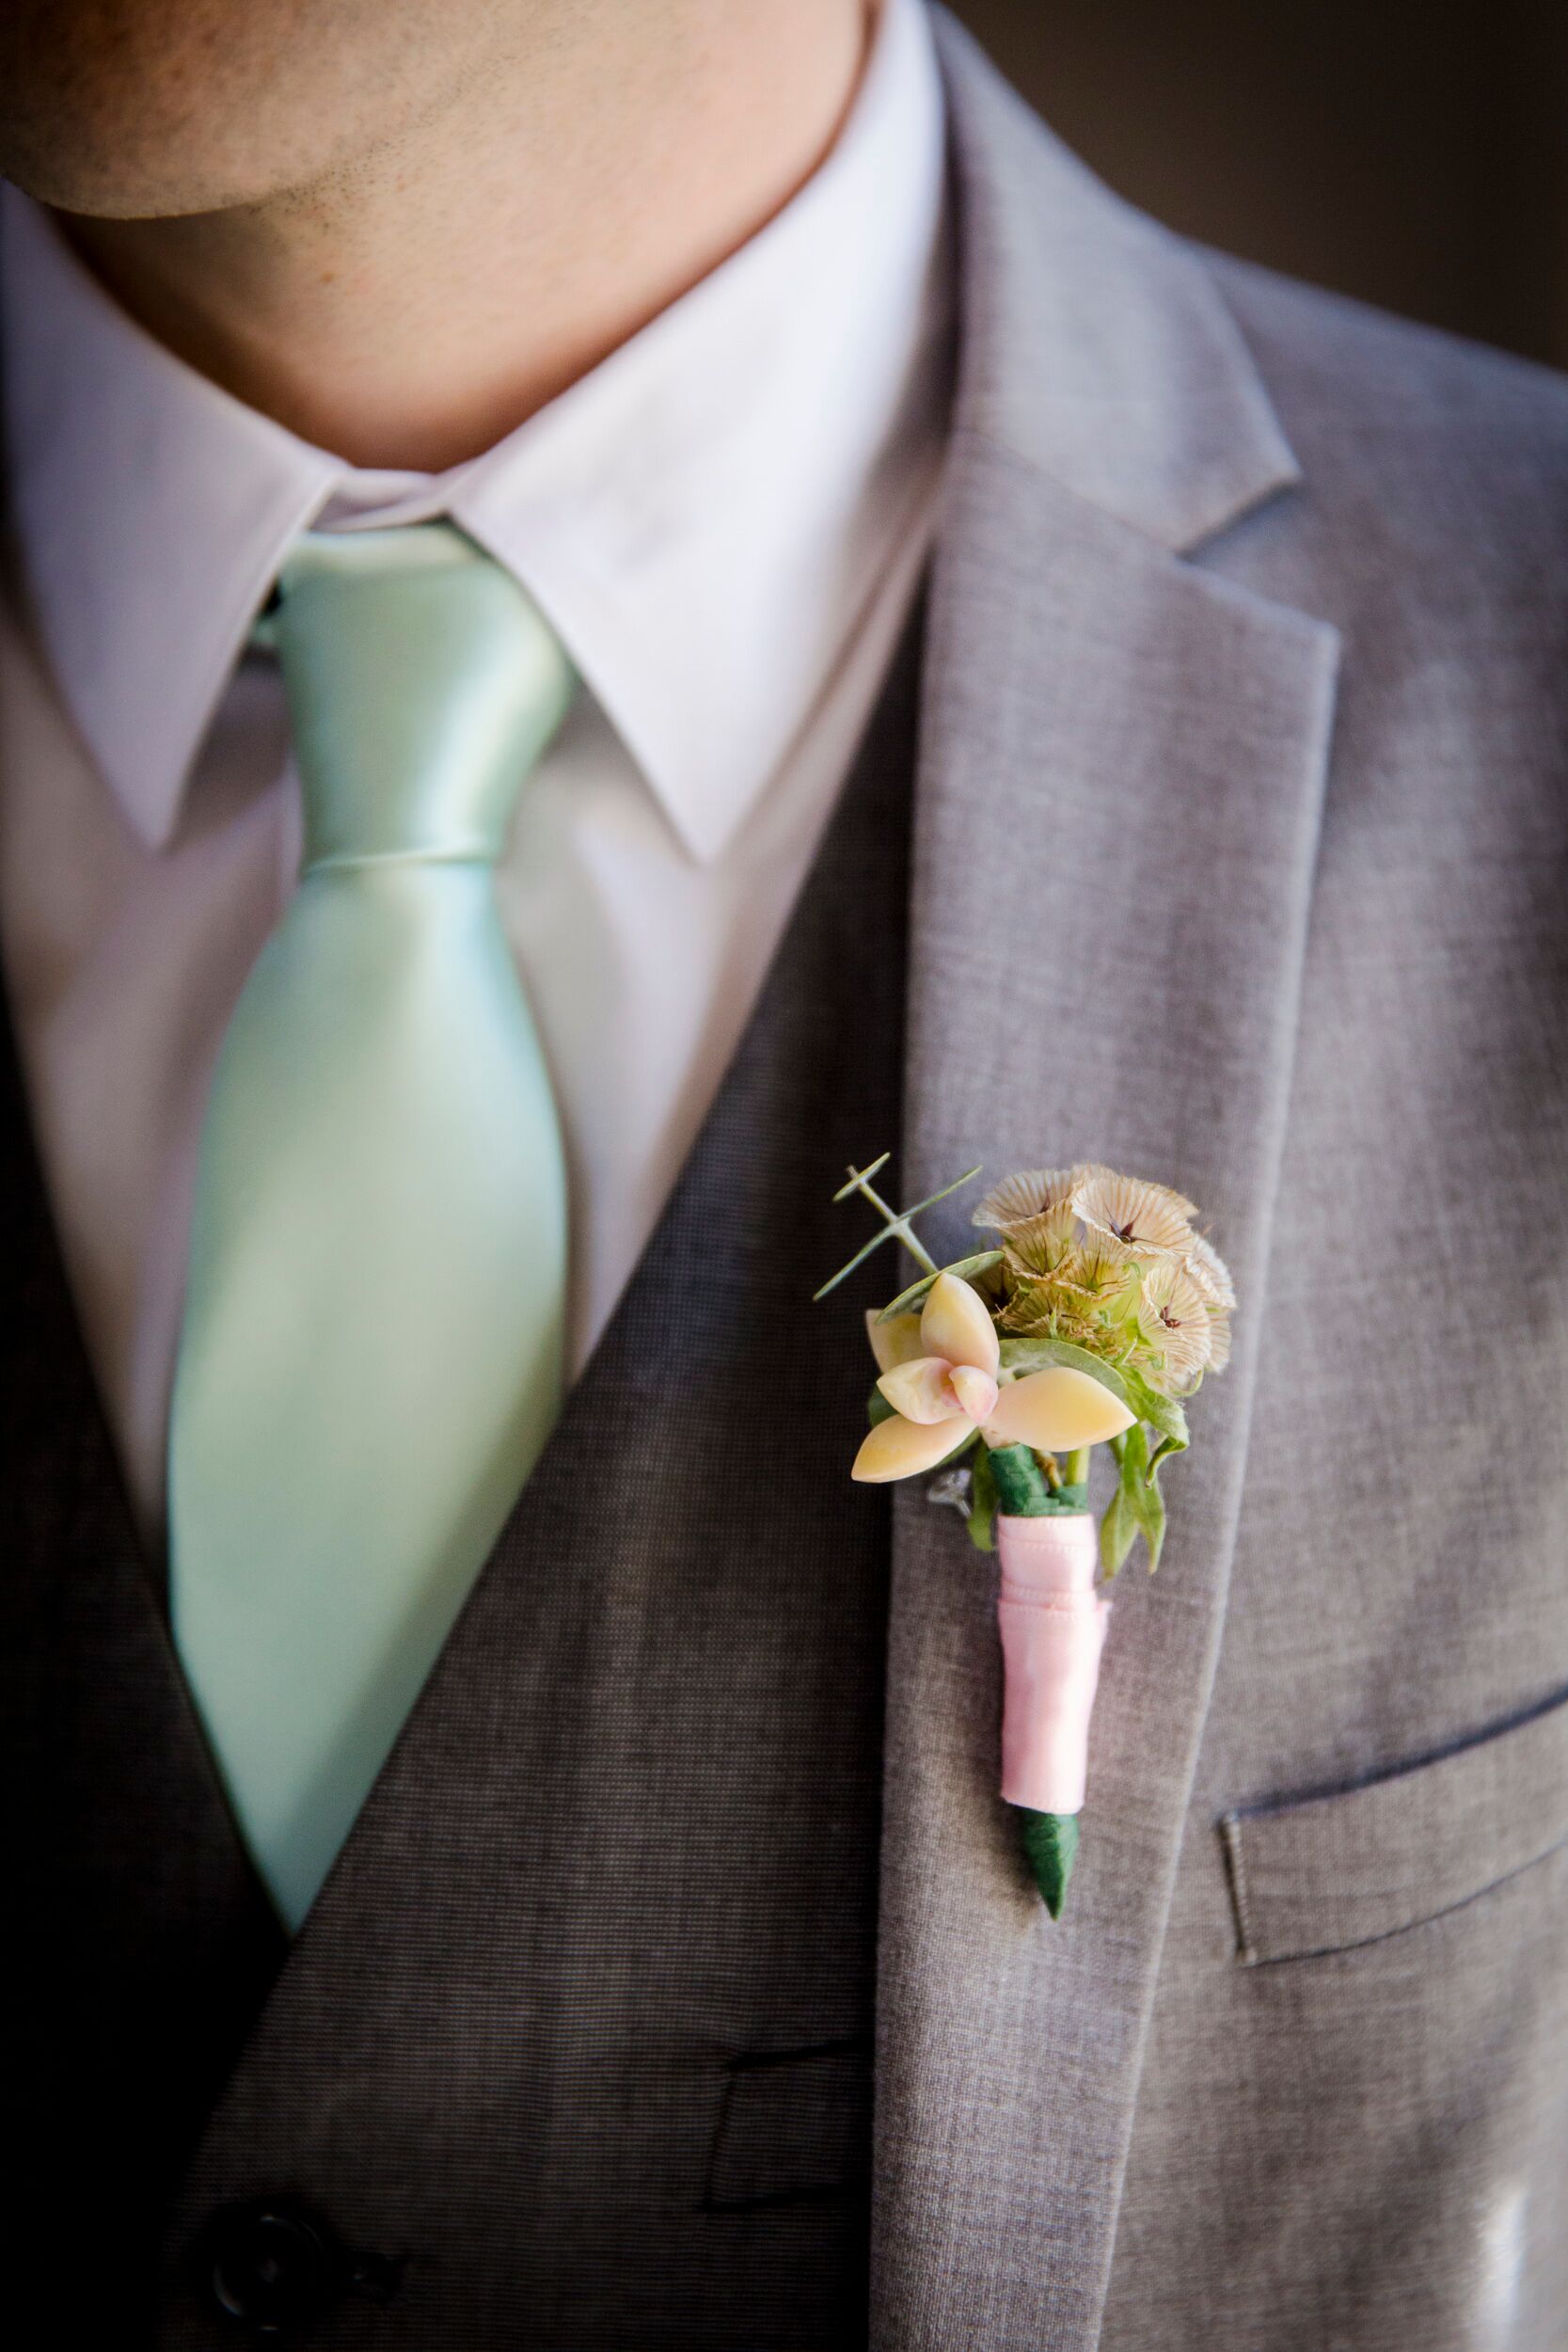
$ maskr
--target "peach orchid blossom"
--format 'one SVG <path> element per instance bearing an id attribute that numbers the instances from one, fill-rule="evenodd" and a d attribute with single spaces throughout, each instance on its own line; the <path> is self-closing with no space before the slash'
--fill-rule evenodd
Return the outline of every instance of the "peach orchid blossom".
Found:
<path id="1" fill-rule="evenodd" d="M 1022 1443 L 1043 1452 L 1069 1452 L 1111 1438 L 1132 1425 L 1132 1416 L 1106 1386 L 1076 1369 L 1058 1365 L 1012 1380 L 1003 1379 L 998 1337 L 990 1311 L 974 1288 L 958 1277 L 943 1272 L 932 1283 L 920 1312 L 867 1324 L 881 1372 L 877 1386 L 895 1411 L 871 1428 L 853 1464 L 852 1478 L 866 1484 L 895 1481 L 934 1468 L 979 1431 L 991 1449 Z"/>

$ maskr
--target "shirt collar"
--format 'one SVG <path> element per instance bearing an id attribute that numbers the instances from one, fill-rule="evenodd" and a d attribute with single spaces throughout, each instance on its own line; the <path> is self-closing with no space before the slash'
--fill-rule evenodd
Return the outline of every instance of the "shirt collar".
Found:
<path id="1" fill-rule="evenodd" d="M 0 188 L 0 341 L 8 354 L 5 408 L 11 512 L 33 622 L 78 730 L 130 821 L 150 845 L 167 841 L 203 735 L 290 542 L 311 523 L 353 527 L 447 513 L 522 580 L 546 612 L 693 855 L 714 856 L 774 772 L 823 689 L 930 475 L 941 441 L 951 298 L 943 219 L 942 97 L 924 0 L 887 0 L 859 93 L 836 145 L 811 181 L 754 238 L 584 378 L 482 456 L 439 477 L 357 472 L 229 396 L 134 326 L 71 255 L 48 216 L 11 187 Z"/>

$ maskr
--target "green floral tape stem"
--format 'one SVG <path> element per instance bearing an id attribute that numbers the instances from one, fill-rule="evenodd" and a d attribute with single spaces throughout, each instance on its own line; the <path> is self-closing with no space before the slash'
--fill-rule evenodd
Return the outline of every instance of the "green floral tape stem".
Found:
<path id="1" fill-rule="evenodd" d="M 1060 1919 L 1079 1842 L 1077 1816 L 1044 1813 L 1019 1807 L 1024 1850 L 1041 1897 L 1053 1922 Z"/>
<path id="2" fill-rule="evenodd" d="M 989 1459 L 1000 1511 L 1008 1517 L 1027 1517 L 1046 1515 L 1053 1500 L 1045 1471 L 1035 1452 L 1025 1444 L 991 1449 Z"/>
<path id="3" fill-rule="evenodd" d="M 1087 1509 L 1086 1464 L 1083 1477 L 1067 1482 L 1056 1476 L 1054 1484 L 1036 1450 L 1022 1444 L 990 1450 L 989 1460 L 1000 1512 L 1008 1517 L 1036 1517 L 1082 1512 Z M 1069 1457 L 1069 1470 L 1078 1463 L 1077 1455 Z"/>

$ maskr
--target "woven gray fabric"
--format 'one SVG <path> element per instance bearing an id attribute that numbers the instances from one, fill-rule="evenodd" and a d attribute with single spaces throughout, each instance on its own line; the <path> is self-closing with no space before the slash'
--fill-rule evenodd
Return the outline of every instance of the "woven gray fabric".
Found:
<path id="1" fill-rule="evenodd" d="M 891 1633 L 879 2026 L 876 2340 L 884 2346 L 1071 2352 L 1448 2352 L 1485 2342 L 1552 2352 L 1568 2339 L 1568 2003 L 1560 1801 L 1515 1723 L 1567 1692 L 1568 1058 L 1563 1052 L 1568 826 L 1568 393 L 1559 378 L 1193 252 L 1097 189 L 948 30 L 968 298 L 954 480 L 933 596 L 911 939 L 910 1181 L 1091 1155 L 1172 1181 L 1206 1209 L 1243 1298 L 1237 1361 L 1194 1405 L 1195 1454 L 1169 1473 L 1172 1532 L 1159 1576 L 1119 1585 L 1094 1728 L 1084 1844 L 1063 1926 L 1043 1919 L 995 1796 L 998 1664 L 987 1582 L 940 1518 L 899 1495 Z M 1355 1948 L 1249 1966 L 1227 1864 L 1227 1815 L 1370 1782 L 1495 1735 L 1483 1805 L 1446 1810 L 1444 1779 L 1339 1800 L 1338 1832 L 1384 1905 L 1379 1941 L 1346 1934 L 1328 1836 L 1240 1827 L 1275 1867 L 1266 1899 L 1291 1942 Z"/>
<path id="2" fill-rule="evenodd" d="M 1568 394 L 1557 378 L 1194 251 L 1099 188 L 943 24 L 965 302 L 950 478 L 929 600 L 909 904 L 904 1185 L 1088 1154 L 1170 1180 L 1201 1202 L 1243 1294 L 1236 1363 L 1196 1401 L 1161 1575 L 1119 1585 L 1094 1728 L 1085 1842 L 1063 1924 L 1044 1919 L 995 1791 L 999 1689 L 991 1584 L 953 1516 L 897 1496 L 887 1620 L 870 2338 L 886 2352 L 1443 2352 L 1568 2342 L 1568 1983 L 1562 1756 L 1568 1674 Z M 216 2109 L 169 2237 L 163 2346 L 227 2342 L 190 2288 L 189 2249 L 214 2202 L 293 2188 L 404 2274 L 298 2342 L 354 2346 L 822 2345 L 859 2339 L 884 1514 L 843 1478 L 866 1373 L 847 1314 L 801 1301 L 845 1236 L 823 1204 L 832 1168 L 887 1139 L 896 1046 L 902 826 L 863 777 L 692 1168 L 546 1472 L 530 1492 Z M 80 1377 L 29 1391 L 24 1346 L 11 1375 L 32 1564 L 18 1613 L 38 1693 L 16 1776 L 42 1871 L 58 1806 L 80 1899 L 55 1942 L 122 2020 L 114 1923 L 136 1922 L 136 1983 L 179 1951 L 158 2032 L 180 2069 L 179 1987 L 194 1987 L 182 2131 L 255 2001 L 256 1924 L 150 1616 L 140 1617 Z M 750 1449 L 738 1380 L 765 1346 L 788 1403 L 774 1454 Z M 736 1531 L 761 1515 L 773 1542 L 768 1574 L 738 1579 Z M 189 1832 L 178 1897 L 160 1836 Z"/>

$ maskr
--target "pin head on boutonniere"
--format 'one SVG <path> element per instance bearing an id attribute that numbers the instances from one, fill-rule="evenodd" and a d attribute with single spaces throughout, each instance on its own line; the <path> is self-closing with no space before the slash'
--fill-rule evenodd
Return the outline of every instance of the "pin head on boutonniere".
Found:
<path id="1" fill-rule="evenodd" d="M 852 1477 L 877 1484 L 934 1472 L 930 1499 L 961 1509 L 974 1545 L 1001 1558 L 998 1614 L 1004 1663 L 1003 1796 L 1021 1810 L 1025 1851 L 1052 1917 L 1059 1917 L 1078 1843 L 1077 1817 L 1084 1802 L 1088 1727 L 1110 1608 L 1096 1574 L 1108 1584 L 1141 1537 L 1151 1571 L 1159 1564 L 1167 1518 L 1160 1471 L 1190 1440 L 1184 1404 L 1228 1359 L 1236 1294 L 1222 1258 L 1196 1226 L 1196 1206 L 1171 1188 L 1092 1163 L 1022 1172 L 994 1186 L 973 1214 L 990 1245 L 942 1267 L 928 1254 L 911 1220 L 981 1174 L 978 1168 L 907 1211 L 893 1210 L 874 1186 L 888 1156 L 854 1170 L 835 1199 L 863 1198 L 880 1218 L 879 1230 L 816 1295 L 823 1298 L 885 1240 L 899 1242 L 923 1268 L 919 1279 L 865 1320 L 878 1375 Z M 1108 1445 L 1117 1475 L 1096 1535 L 1089 1496 L 1092 1448 Z"/>

